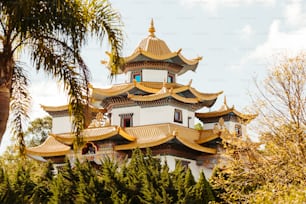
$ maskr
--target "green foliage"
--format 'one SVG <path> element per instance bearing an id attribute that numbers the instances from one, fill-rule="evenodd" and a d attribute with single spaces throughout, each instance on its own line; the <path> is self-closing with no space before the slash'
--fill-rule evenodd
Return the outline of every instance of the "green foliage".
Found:
<path id="1" fill-rule="evenodd" d="M 49 116 L 47 116 L 43 118 L 38 118 L 32 121 L 31 122 L 27 130 L 24 135 L 27 140 L 26 141 L 28 147 L 31 147 L 39 145 L 44 142 L 48 135 L 51 131 L 52 125 L 52 118 Z"/>
<path id="2" fill-rule="evenodd" d="M 70 0 L 13 0 L 8 1 L 2 0 L 0 4 L 0 51 L 0 85 L 1 89 L 0 106 L 0 117 L 4 119 L 0 121 L 0 142 L 4 133 L 9 113 L 11 116 L 13 131 L 20 148 L 20 153 L 24 155 L 24 131 L 25 123 L 28 119 L 28 114 L 31 98 L 27 88 L 29 84 L 25 69 L 24 63 L 19 62 L 20 50 L 26 50 L 34 68 L 38 71 L 44 71 L 56 81 L 64 83 L 64 90 L 68 93 L 69 99 L 69 111 L 72 116 L 73 129 L 76 134 L 76 144 L 79 145 L 82 141 L 81 131 L 84 126 L 83 106 L 87 104 L 89 90 L 88 86 L 90 78 L 90 72 L 81 55 L 81 50 L 88 41 L 91 36 L 101 43 L 106 36 L 109 44 L 110 44 L 111 54 L 109 65 L 112 75 L 118 73 L 118 69 L 122 64 L 122 60 L 120 57 L 123 41 L 122 25 L 119 13 L 112 8 L 110 3 L 106 0 L 101 1 L 97 0 L 86 1 Z"/>
<path id="3" fill-rule="evenodd" d="M 16 171 L 10 171 L 6 168 L 12 166 L 4 164 L 0 172 L 0 198 L 1 203 L 61 203 L 65 204 L 74 203 L 101 203 L 111 204 L 115 203 L 122 204 L 130 203 L 134 204 L 153 203 L 162 203 L 166 204 L 175 203 L 207 203 L 214 200 L 209 184 L 202 173 L 199 181 L 195 181 L 189 168 L 183 167 L 179 162 L 174 171 L 170 172 L 167 163 L 161 164 L 159 159 L 153 157 L 149 149 L 144 155 L 140 149 L 133 151 L 132 159 L 118 163 L 108 158 L 103 159 L 101 166 L 95 167 L 89 162 L 76 162 L 72 167 L 68 162 L 55 176 L 53 173 L 53 167 L 52 163 L 26 163 L 20 159 L 15 161 Z"/>
<path id="4" fill-rule="evenodd" d="M 199 130 L 203 130 L 203 125 L 200 123 L 198 123 L 194 125 L 194 129 Z"/>
<path id="5" fill-rule="evenodd" d="M 284 58 L 279 61 L 271 71 L 264 83 L 264 90 L 260 90 L 260 98 L 263 103 L 257 103 L 257 109 L 260 114 L 259 121 L 256 125 L 260 138 L 260 143 L 255 143 L 246 138 L 224 139 L 223 141 L 226 146 L 226 151 L 224 157 L 228 159 L 223 163 L 225 166 L 218 167 L 211 178 L 211 182 L 219 202 L 225 203 L 303 203 L 306 199 L 306 121 L 306 98 L 305 94 L 306 82 L 306 54 L 302 54 L 294 58 Z"/>

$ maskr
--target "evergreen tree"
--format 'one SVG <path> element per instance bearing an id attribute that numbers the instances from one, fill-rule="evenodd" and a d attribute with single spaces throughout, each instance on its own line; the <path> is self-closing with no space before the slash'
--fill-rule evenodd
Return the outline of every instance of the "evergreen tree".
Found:
<path id="1" fill-rule="evenodd" d="M 7 172 L 2 168 L 0 168 L 0 203 L 6 204 L 7 203 L 12 203 L 14 202 L 13 197 L 14 196 L 10 183 Z"/>
<path id="2" fill-rule="evenodd" d="M 15 203 L 25 204 L 30 203 L 31 198 L 34 192 L 35 184 L 33 180 L 31 178 L 31 174 L 30 169 L 25 167 L 23 163 L 21 163 L 23 162 L 19 163 L 18 168 L 15 175 L 14 174 L 14 178 L 12 182 L 13 193 L 13 197 L 15 198 L 14 204 Z"/>
<path id="3" fill-rule="evenodd" d="M 201 171 L 200 176 L 198 181 L 195 185 L 194 189 L 196 201 L 195 203 L 202 204 L 206 204 L 210 202 L 211 201 L 215 201 L 215 197 L 214 196 L 213 191 L 210 185 L 206 179 L 204 173 L 202 172 Z"/>
<path id="4" fill-rule="evenodd" d="M 31 199 L 33 203 L 38 203 L 45 204 L 49 203 L 50 197 L 51 199 L 52 194 L 50 189 L 54 174 L 53 171 L 53 163 L 51 162 L 47 162 L 47 164 L 43 166 L 43 172 L 41 176 L 37 179 L 36 184 L 33 195 Z"/>

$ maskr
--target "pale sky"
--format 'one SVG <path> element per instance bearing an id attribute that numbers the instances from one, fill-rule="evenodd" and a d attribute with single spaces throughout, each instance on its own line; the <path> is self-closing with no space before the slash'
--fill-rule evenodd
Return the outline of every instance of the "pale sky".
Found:
<path id="1" fill-rule="evenodd" d="M 293 55 L 306 48 L 306 0 L 156 0 L 152 1 L 138 0 L 112 0 L 113 7 L 120 12 L 123 20 L 125 37 L 124 50 L 124 56 L 130 55 L 141 40 L 147 36 L 150 20 L 154 18 L 155 35 L 166 42 L 171 51 L 176 51 L 182 48 L 181 54 L 190 59 L 202 56 L 203 58 L 195 72 L 189 72 L 179 77 L 178 82 L 182 84 L 187 84 L 191 78 L 193 87 L 202 92 L 212 92 L 225 91 L 212 109 L 218 109 L 223 101 L 223 96 L 226 95 L 228 106 L 234 105 L 240 112 L 252 103 L 249 93 L 255 92 L 253 77 L 261 79 L 266 75 L 266 71 L 272 65 L 276 55 Z M 38 76 L 35 71 L 28 71 L 31 78 L 31 90 L 33 101 L 33 118 L 44 115 L 37 104 L 52 105 L 62 105 L 66 103 L 65 95 L 57 91 L 61 89 L 51 80 L 39 72 Z M 81 52 L 92 73 L 92 84 L 97 87 L 110 85 L 108 70 L 99 61 L 108 59 L 105 53 L 107 46 L 99 46 L 100 42 L 92 40 Z M 124 76 L 119 76 L 112 83 L 124 83 Z M 9 140 L 7 134 L 0 149 L 1 153 Z M 29 70 L 32 64 L 28 64 Z"/>

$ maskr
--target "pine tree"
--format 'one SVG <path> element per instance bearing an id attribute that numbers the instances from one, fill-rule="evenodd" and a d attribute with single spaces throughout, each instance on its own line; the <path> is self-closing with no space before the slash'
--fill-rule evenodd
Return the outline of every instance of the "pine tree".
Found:
<path id="1" fill-rule="evenodd" d="M 200 175 L 198 182 L 195 185 L 194 189 L 196 201 L 195 203 L 202 204 L 202 203 L 205 204 L 209 203 L 211 201 L 215 201 L 215 198 L 211 187 L 208 181 L 207 181 L 203 172 L 201 172 Z"/>
<path id="2" fill-rule="evenodd" d="M 53 170 L 53 164 L 52 162 L 48 162 L 47 164 L 43 166 L 43 172 L 41 176 L 40 175 L 38 179 L 36 182 L 36 186 L 35 186 L 33 195 L 31 199 L 33 203 L 38 203 L 45 204 L 49 203 L 49 201 L 52 195 L 50 188 L 53 178 L 54 175 Z"/>
<path id="3" fill-rule="evenodd" d="M 29 203 L 34 191 L 35 185 L 34 181 L 31 178 L 31 176 L 30 169 L 25 167 L 23 163 L 24 162 L 20 162 L 16 173 L 14 176 L 12 184 L 13 191 L 13 195 L 15 199 L 14 203 L 18 203 L 23 204 Z"/>
<path id="4" fill-rule="evenodd" d="M 14 202 L 13 198 L 14 198 L 12 190 L 8 176 L 7 172 L 3 169 L 5 168 L 0 168 L 0 203 L 6 204 L 7 203 L 12 203 Z"/>

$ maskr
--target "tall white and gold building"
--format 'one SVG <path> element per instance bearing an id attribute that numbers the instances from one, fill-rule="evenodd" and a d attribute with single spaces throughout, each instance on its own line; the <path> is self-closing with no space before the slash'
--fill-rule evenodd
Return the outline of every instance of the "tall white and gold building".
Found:
<path id="1" fill-rule="evenodd" d="M 215 93 L 203 93 L 193 87 L 191 81 L 185 85 L 177 83 L 177 78 L 188 71 L 195 71 L 201 58 L 187 59 L 181 53 L 182 49 L 172 52 L 164 41 L 155 36 L 155 29 L 152 20 L 149 30 L 149 35 L 141 41 L 132 54 L 124 58 L 124 66 L 118 71 L 126 76 L 126 83 L 113 85 L 109 88 L 101 88 L 91 87 L 90 106 L 86 113 L 86 126 L 82 133 L 85 143 L 83 147 L 75 153 L 73 149 L 74 136 L 71 132 L 71 120 L 68 115 L 68 105 L 55 107 L 42 106 L 53 118 L 53 125 L 52 132 L 43 144 L 27 149 L 27 154 L 34 158 L 42 160 L 53 160 L 55 164 L 61 165 L 67 156 L 72 163 L 76 159 L 82 160 L 87 159 L 99 165 L 102 158 L 108 156 L 119 159 L 130 155 L 131 151 L 136 148 L 146 149 L 150 148 L 153 154 L 162 160 L 167 160 L 170 169 L 174 169 L 177 161 L 181 161 L 182 165 L 188 165 L 197 179 L 201 170 L 205 171 L 205 176 L 210 176 L 213 167 L 218 161 L 220 154 L 220 143 L 222 134 L 230 134 L 234 137 L 243 136 L 246 132 L 246 124 L 256 116 L 254 115 L 246 115 L 228 107 L 225 100 L 223 105 L 219 111 L 202 113 L 197 111 L 205 107 L 209 108 L 213 106 L 222 91 Z M 193 129 L 196 117 L 202 121 L 204 130 Z M 229 131 L 222 131 L 224 127 Z M 221 127 L 219 122 L 223 120 Z"/>

